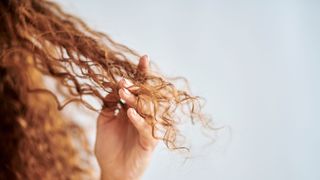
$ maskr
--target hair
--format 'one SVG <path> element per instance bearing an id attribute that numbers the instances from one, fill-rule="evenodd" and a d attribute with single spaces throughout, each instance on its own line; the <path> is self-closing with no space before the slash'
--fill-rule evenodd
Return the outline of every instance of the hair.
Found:
<path id="1" fill-rule="evenodd" d="M 0 4 L 0 112 L 1 116 L 0 129 L 0 179 L 36 179 L 36 177 L 43 179 L 80 179 L 84 177 L 90 177 L 92 173 L 88 158 L 92 153 L 88 145 L 84 129 L 60 112 L 68 104 L 73 103 L 83 105 L 89 109 L 99 112 L 104 108 L 115 108 L 119 101 L 117 81 L 122 77 L 132 81 L 138 89 L 136 93 L 138 100 L 137 110 L 153 128 L 152 135 L 156 138 L 162 140 L 169 149 L 187 148 L 178 144 L 179 130 L 178 123 L 188 117 L 192 123 L 199 122 L 206 127 L 211 127 L 209 118 L 202 113 L 201 97 L 190 95 L 189 90 L 180 90 L 173 84 L 174 78 L 167 78 L 153 71 L 146 73 L 138 72 L 136 63 L 140 56 L 137 52 L 112 40 L 108 35 L 94 30 L 89 27 L 80 19 L 63 11 L 58 5 L 52 2 L 43 0 L 2 0 Z M 95 108 L 85 97 L 91 97 L 97 99 L 102 108 Z M 105 96 L 110 93 L 116 95 L 114 101 L 106 101 Z M 54 82 L 54 90 L 50 90 L 47 86 L 49 82 Z M 156 135 L 157 130 L 162 131 L 162 135 Z M 47 78 L 55 80 L 48 82 Z"/>

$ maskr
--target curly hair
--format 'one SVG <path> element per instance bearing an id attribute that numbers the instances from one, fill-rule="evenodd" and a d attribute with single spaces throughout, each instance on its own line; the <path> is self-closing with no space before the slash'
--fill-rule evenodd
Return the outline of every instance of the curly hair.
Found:
<path id="1" fill-rule="evenodd" d="M 80 104 L 99 113 L 104 108 L 115 108 L 119 103 L 118 89 L 117 82 L 122 77 L 134 82 L 138 99 L 137 110 L 152 127 L 154 137 L 163 141 L 169 149 L 187 148 L 178 144 L 177 139 L 180 134 L 177 124 L 187 116 L 192 123 L 199 122 L 205 127 L 212 128 L 210 119 L 202 113 L 202 102 L 200 97 L 190 95 L 189 90 L 180 90 L 174 84 L 174 78 L 168 78 L 153 71 L 149 73 L 142 73 L 138 71 L 136 62 L 140 56 L 137 52 L 112 40 L 108 35 L 91 29 L 80 19 L 63 11 L 58 5 L 52 2 L 43 0 L 1 0 L 0 5 L 0 96 L 1 103 L 0 108 L 1 119 L 0 126 L 0 179 L 74 179 L 80 179 L 91 176 L 92 172 L 88 158 L 92 153 L 88 145 L 84 130 L 77 124 L 63 115 L 60 110 L 70 103 Z M 46 86 L 48 77 L 55 81 L 55 90 L 51 90 Z M 95 98 L 100 104 L 101 109 L 94 107 L 86 97 Z M 111 101 L 106 101 L 105 96 L 113 92 L 115 98 Z M 155 131 L 160 131 L 162 135 L 157 135 Z"/>

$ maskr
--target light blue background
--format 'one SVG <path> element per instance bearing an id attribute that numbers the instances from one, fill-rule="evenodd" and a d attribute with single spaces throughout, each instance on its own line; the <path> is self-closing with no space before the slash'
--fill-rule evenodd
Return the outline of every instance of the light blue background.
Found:
<path id="1" fill-rule="evenodd" d="M 147 53 L 166 75 L 175 76 L 181 75 L 188 78 L 193 93 L 205 97 L 207 101 L 206 112 L 211 113 L 216 122 L 231 127 L 218 134 L 216 144 L 202 148 L 209 141 L 201 133 L 199 128 L 188 127 L 185 131 L 188 143 L 192 144 L 193 158 L 183 164 L 183 156 L 168 151 L 160 144 L 143 179 L 164 180 L 191 180 L 196 179 L 239 180 L 320 180 L 320 94 L 320 1 L 284 0 L 253 1 L 223 0 L 218 1 L 164 0 L 159 1 L 143 0 L 128 1 L 120 0 L 95 1 L 91 0 L 64 1 L 59 0 L 66 10 L 76 14 L 82 18 L 92 27 L 107 33 L 115 40 L 127 45 L 143 54 Z"/>

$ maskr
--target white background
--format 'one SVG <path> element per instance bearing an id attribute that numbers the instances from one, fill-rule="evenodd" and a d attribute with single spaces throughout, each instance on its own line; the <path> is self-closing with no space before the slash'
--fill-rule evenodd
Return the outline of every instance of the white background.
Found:
<path id="1" fill-rule="evenodd" d="M 168 151 L 163 145 L 159 146 L 143 179 L 164 180 L 191 180 L 195 179 L 240 180 L 316 180 L 320 179 L 320 94 L 320 1 L 298 0 L 271 0 L 265 1 L 243 0 L 198 1 L 184 0 L 163 0 L 159 1 L 145 0 L 126 1 L 122 0 L 109 0 L 103 1 L 93 0 L 59 1 L 64 9 L 81 17 L 92 27 L 108 34 L 115 40 L 128 46 L 143 54 L 147 53 L 166 75 L 175 76 L 181 75 L 188 78 L 193 93 L 205 97 L 207 101 L 206 112 L 210 113 L 217 123 L 230 127 L 220 133 L 215 144 L 203 147 L 209 141 L 200 132 L 199 127 L 188 127 L 185 132 L 188 143 L 192 144 L 193 157 L 184 163 L 183 155 Z M 85 117 L 88 121 L 93 122 L 94 117 Z M 79 119 L 84 119 L 84 116 L 77 115 Z"/>

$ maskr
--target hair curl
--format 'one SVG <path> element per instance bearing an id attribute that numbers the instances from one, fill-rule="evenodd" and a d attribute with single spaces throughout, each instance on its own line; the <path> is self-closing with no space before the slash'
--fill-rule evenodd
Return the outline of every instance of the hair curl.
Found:
<path id="1" fill-rule="evenodd" d="M 97 98 L 103 108 L 112 108 L 118 105 L 119 96 L 112 101 L 105 101 L 106 94 L 118 92 L 117 81 L 122 77 L 129 79 L 139 88 L 137 92 L 138 102 L 137 110 L 148 122 L 153 128 L 153 136 L 164 141 L 169 149 L 186 148 L 177 144 L 177 139 L 179 132 L 177 125 L 180 119 L 186 115 L 194 122 L 199 122 L 206 127 L 210 127 L 210 119 L 201 113 L 200 97 L 190 95 L 189 91 L 176 89 L 172 80 L 154 72 L 144 74 L 137 70 L 136 62 L 140 55 L 127 47 L 112 40 L 108 35 L 91 29 L 80 19 L 65 12 L 55 3 L 43 0 L 5 0 L 0 2 L 0 98 L 1 102 L 0 113 L 2 117 L 0 125 L 1 130 L 0 135 L 0 179 L 32 179 L 39 177 L 46 179 L 54 178 L 59 179 L 77 179 L 90 176 L 91 172 L 86 156 L 80 155 L 79 145 L 87 155 L 91 154 L 83 129 L 78 125 L 61 114 L 60 110 L 70 103 L 75 102 L 84 105 L 90 109 L 98 112 L 102 111 L 93 107 L 85 97 L 92 97 Z M 52 77 L 56 82 L 56 91 L 48 90 L 43 77 Z M 156 136 L 155 129 L 163 132 L 161 136 Z M 59 96 L 63 97 L 63 101 L 59 100 Z"/>

